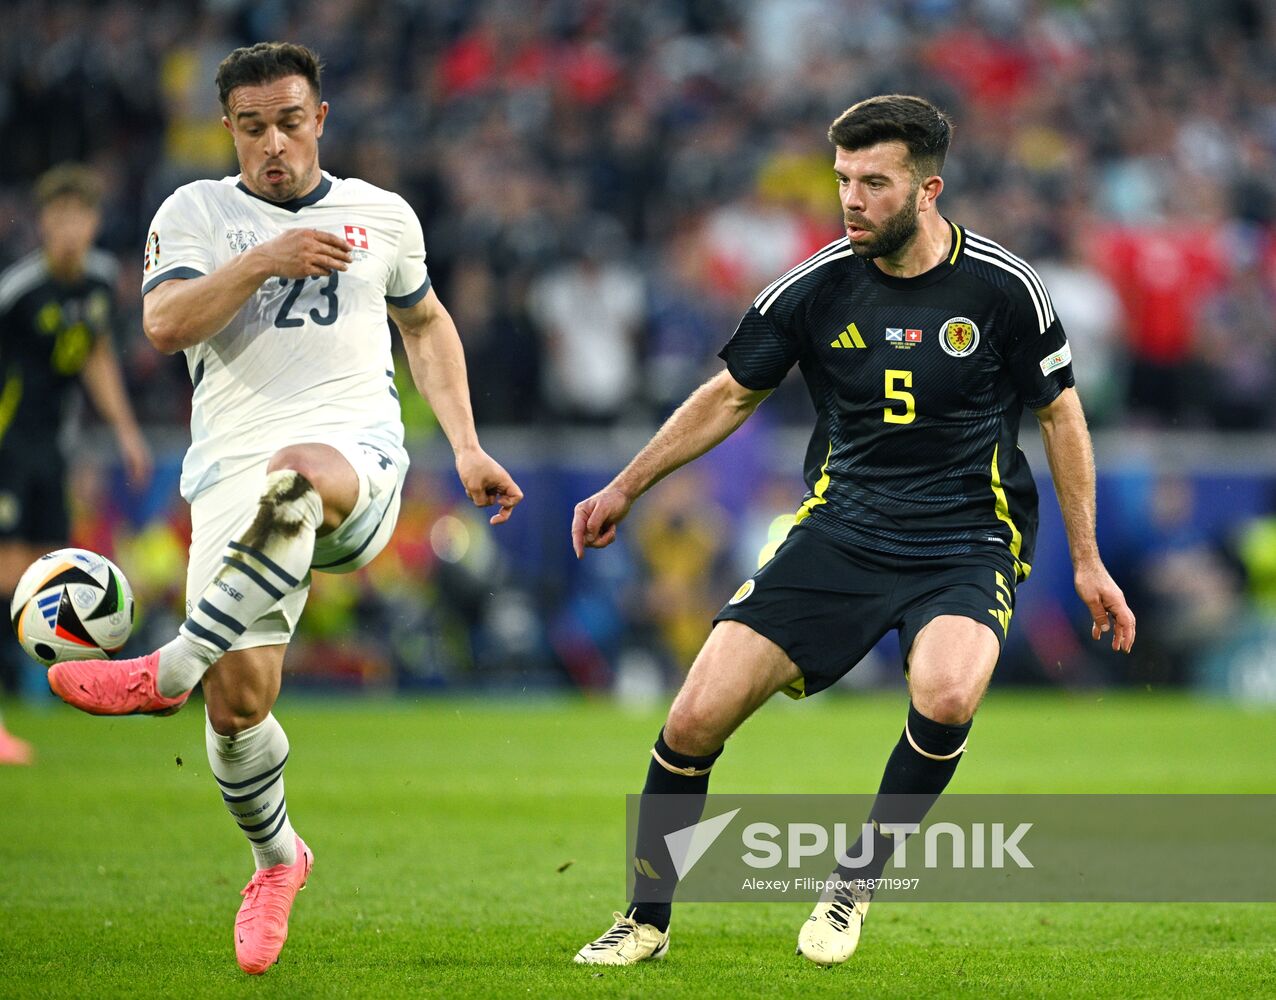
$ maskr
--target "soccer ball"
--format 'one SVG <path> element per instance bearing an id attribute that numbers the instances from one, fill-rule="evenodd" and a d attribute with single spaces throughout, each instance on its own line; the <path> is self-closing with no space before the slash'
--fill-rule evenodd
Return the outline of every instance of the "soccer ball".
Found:
<path id="1" fill-rule="evenodd" d="M 132 629 L 134 617 L 134 598 L 126 577 L 110 560 L 93 552 L 76 548 L 63 548 L 40 557 L 23 574 L 16 587 L 11 606 L 11 619 L 20 644 L 29 655 L 46 666 L 60 661 L 104 658 L 123 647 Z"/>

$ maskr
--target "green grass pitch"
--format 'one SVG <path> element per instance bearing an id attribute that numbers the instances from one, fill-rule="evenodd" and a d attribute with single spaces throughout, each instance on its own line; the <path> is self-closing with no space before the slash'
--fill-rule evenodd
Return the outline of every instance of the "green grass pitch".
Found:
<path id="1" fill-rule="evenodd" d="M 806 905 L 689 904 L 675 910 L 670 956 L 663 962 L 618 971 L 573 966 L 573 951 L 604 929 L 622 901 L 624 793 L 638 790 L 661 715 L 578 701 L 312 701 L 285 694 L 277 711 L 294 747 L 287 775 L 290 813 L 318 857 L 310 885 L 299 898 L 282 961 L 260 979 L 243 976 L 235 966 L 230 929 L 251 860 L 208 775 L 199 707 L 169 719 L 92 719 L 63 708 L 10 709 L 9 727 L 37 743 L 37 767 L 0 769 L 0 995 L 18 997 L 686 997 L 1209 996 L 1276 995 L 1276 905 L 1012 904 L 882 904 L 871 913 L 859 953 L 843 967 L 822 971 L 792 954 Z M 1276 792 L 1276 713 L 1175 696 L 994 694 L 982 710 L 953 790 L 968 792 Z M 872 792 L 906 707 L 901 694 L 769 704 L 733 739 L 714 776 L 716 792 Z"/>

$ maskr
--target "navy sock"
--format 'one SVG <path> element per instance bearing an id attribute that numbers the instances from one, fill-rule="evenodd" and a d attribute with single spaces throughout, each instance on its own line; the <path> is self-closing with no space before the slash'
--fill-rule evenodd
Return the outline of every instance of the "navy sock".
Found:
<path id="1" fill-rule="evenodd" d="M 658 816 L 653 809 L 640 807 L 634 860 L 635 876 L 635 899 L 629 907 L 638 922 L 652 924 L 664 931 L 669 927 L 672 900 L 677 884 L 677 874 L 664 839 L 665 835 L 698 822 L 702 814 L 709 781 L 709 772 L 722 750 L 701 757 L 678 753 L 665 744 L 663 728 L 653 748 L 643 795 L 681 796 L 676 802 L 662 801 Z"/>
<path id="2" fill-rule="evenodd" d="M 937 722 L 923 715 L 910 703 L 906 727 L 888 760 L 869 819 L 874 824 L 872 860 L 861 867 L 853 868 L 838 864 L 837 875 L 843 879 L 869 880 L 879 878 L 894 849 L 895 839 L 880 832 L 879 825 L 883 823 L 920 823 L 956 771 L 972 722 L 954 725 Z M 863 852 L 862 838 L 850 850 L 848 856 L 855 859 Z"/>

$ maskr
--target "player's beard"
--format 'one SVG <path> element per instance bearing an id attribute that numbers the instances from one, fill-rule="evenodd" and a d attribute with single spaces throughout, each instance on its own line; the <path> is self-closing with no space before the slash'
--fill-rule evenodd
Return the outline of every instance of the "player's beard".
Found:
<path id="1" fill-rule="evenodd" d="M 851 242 L 851 249 L 858 256 L 868 259 L 893 256 L 909 244 L 915 236 L 919 227 L 916 200 L 918 188 L 914 186 L 900 211 L 886 219 L 882 224 L 869 230 L 874 236 L 868 240 L 860 243 Z M 867 226 L 867 220 L 860 219 L 852 220 L 843 218 L 846 224 L 858 227 Z"/>

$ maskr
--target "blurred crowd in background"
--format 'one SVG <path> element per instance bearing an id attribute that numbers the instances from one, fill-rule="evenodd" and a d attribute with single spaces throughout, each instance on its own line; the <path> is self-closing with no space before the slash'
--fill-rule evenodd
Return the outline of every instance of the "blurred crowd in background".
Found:
<path id="1" fill-rule="evenodd" d="M 841 231 L 826 126 L 849 104 L 872 93 L 917 92 L 948 110 L 956 125 L 942 205 L 947 216 L 1010 247 L 1039 268 L 1073 344 L 1078 389 L 1098 430 L 1276 431 L 1276 13 L 1262 0 L 1065 1 L 989 0 L 361 0 L 60 3 L 7 3 L 0 47 L 0 265 L 35 246 L 29 184 L 43 169 L 67 159 L 90 163 L 107 182 L 103 246 L 121 256 L 119 345 L 138 418 L 152 430 L 184 427 L 191 391 L 183 363 L 156 353 L 141 335 L 139 290 L 145 229 L 159 203 L 182 182 L 236 172 L 212 81 L 217 64 L 234 46 L 272 38 L 306 43 L 322 54 L 330 113 L 320 151 L 323 168 L 401 192 L 422 217 L 432 279 L 463 332 L 479 429 L 535 428 L 542 443 L 585 429 L 619 445 L 597 458 L 502 455 L 530 497 L 506 531 L 492 532 L 459 502 L 446 462 L 424 463 L 411 480 L 395 544 L 363 575 L 318 580 L 291 669 L 373 686 L 662 686 L 690 661 L 717 610 L 800 499 L 799 453 L 759 458 L 812 421 L 799 380 L 789 379 L 733 444 L 669 482 L 637 509 L 621 546 L 578 567 L 565 547 L 571 505 L 606 480 L 650 428 L 720 365 L 715 356 L 757 290 Z M 1267 526 L 1276 480 L 1257 480 L 1210 532 L 1219 501 L 1208 482 L 1127 468 L 1102 514 L 1116 573 L 1143 602 L 1140 621 L 1184 626 L 1184 607 L 1198 613 L 1183 641 L 1140 628 L 1141 651 L 1127 664 L 1098 659 L 1074 638 L 1086 612 L 1068 592 L 1067 552 L 1051 551 L 1057 585 L 1029 583 L 1002 673 L 1025 682 L 1183 682 L 1202 671 L 1199 650 L 1276 588 L 1276 530 Z M 146 609 L 139 643 L 172 628 L 180 611 L 186 518 L 171 476 L 176 451 L 144 498 L 128 494 L 109 465 L 82 464 L 75 487 L 78 543 L 119 555 Z M 415 404 L 405 413 L 414 450 L 438 449 L 428 410 Z"/>

